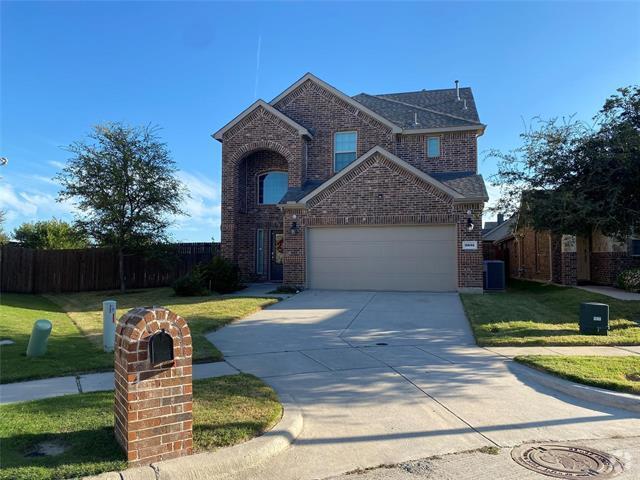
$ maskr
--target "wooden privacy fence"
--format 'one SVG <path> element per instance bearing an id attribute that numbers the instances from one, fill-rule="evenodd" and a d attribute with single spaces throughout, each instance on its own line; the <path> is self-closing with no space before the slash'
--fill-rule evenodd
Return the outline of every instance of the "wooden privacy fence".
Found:
<path id="1" fill-rule="evenodd" d="M 56 292 L 71 292 L 118 289 L 119 285 L 118 252 L 108 248 L 96 248 L 61 250 L 37 250 L 8 245 L 0 247 L 0 291 L 5 292 L 35 293 Z M 182 243 L 170 245 L 166 251 L 154 256 L 147 256 L 140 254 L 131 254 L 124 257 L 125 280 L 127 288 L 143 288 L 168 286 L 177 278 L 188 273 L 199 263 L 209 261 L 220 252 L 220 243 Z"/>

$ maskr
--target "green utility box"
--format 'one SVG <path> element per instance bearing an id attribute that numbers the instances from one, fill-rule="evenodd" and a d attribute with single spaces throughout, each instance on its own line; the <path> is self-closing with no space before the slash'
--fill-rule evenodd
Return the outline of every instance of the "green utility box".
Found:
<path id="1" fill-rule="evenodd" d="M 36 357 L 44 355 L 46 352 L 48 339 L 52 329 L 52 324 L 49 320 L 41 319 L 35 322 L 33 327 L 31 336 L 28 344 L 26 353 L 27 357 Z"/>
<path id="2" fill-rule="evenodd" d="M 580 334 L 601 335 L 608 335 L 609 325 L 609 307 L 607 304 L 591 302 L 580 303 L 580 311 L 579 324 Z"/>

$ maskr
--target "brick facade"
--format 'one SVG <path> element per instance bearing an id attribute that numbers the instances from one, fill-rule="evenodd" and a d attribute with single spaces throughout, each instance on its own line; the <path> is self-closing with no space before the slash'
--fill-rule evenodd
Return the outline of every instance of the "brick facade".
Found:
<path id="1" fill-rule="evenodd" d="M 273 104 L 274 108 L 307 130 L 310 135 L 303 135 L 264 108 L 258 108 L 223 133 L 222 206 L 222 254 L 238 264 L 244 280 L 269 280 L 269 231 L 282 231 L 284 235 L 283 260 L 284 284 L 304 286 L 306 281 L 305 230 L 316 225 L 386 225 L 457 224 L 459 288 L 482 288 L 482 253 L 480 245 L 480 229 L 483 203 L 460 204 L 446 192 L 399 168 L 397 164 L 379 155 L 369 159 L 308 202 L 306 208 L 297 204 L 284 206 L 256 205 L 256 176 L 267 171 L 288 170 L 290 188 L 300 188 L 307 182 L 323 183 L 335 175 L 333 163 L 334 134 L 341 131 L 357 131 L 357 159 L 375 147 L 380 147 L 425 173 L 477 171 L 477 131 L 439 132 L 441 140 L 441 155 L 437 158 L 426 158 L 426 135 L 408 135 L 395 133 L 391 127 L 352 103 L 347 101 L 312 80 L 307 80 Z M 256 274 L 256 239 L 258 228 L 264 231 L 264 273 Z M 478 251 L 462 251 L 462 240 L 478 240 Z M 470 209 L 476 230 L 467 231 L 467 213 Z M 294 221 L 300 231 L 294 236 L 290 231 Z"/>
<path id="2" fill-rule="evenodd" d="M 115 437 L 125 451 L 130 466 L 143 465 L 192 453 L 192 342 L 189 329 L 183 318 L 162 307 L 150 307 L 132 309 L 120 318 L 116 329 L 115 346 Z M 149 343 L 152 335 L 163 330 L 173 338 L 173 361 L 152 365 L 149 356 Z"/>

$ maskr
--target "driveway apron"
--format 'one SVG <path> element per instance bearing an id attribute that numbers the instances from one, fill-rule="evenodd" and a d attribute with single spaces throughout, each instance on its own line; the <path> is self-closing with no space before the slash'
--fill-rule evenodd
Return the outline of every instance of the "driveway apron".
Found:
<path id="1" fill-rule="evenodd" d="M 310 479 L 326 477 L 357 469 L 477 448 L 487 445 L 511 446 L 530 441 L 555 441 L 634 436 L 640 434 L 640 420 L 631 412 L 589 404 L 519 379 L 517 366 L 508 358 L 476 346 L 457 294 L 321 291 L 311 289 L 208 335 L 209 339 L 223 352 L 228 363 L 237 369 L 262 377 L 280 393 L 290 395 L 303 410 L 304 430 L 289 449 L 263 464 L 243 472 L 236 478 L 287 479 Z"/>

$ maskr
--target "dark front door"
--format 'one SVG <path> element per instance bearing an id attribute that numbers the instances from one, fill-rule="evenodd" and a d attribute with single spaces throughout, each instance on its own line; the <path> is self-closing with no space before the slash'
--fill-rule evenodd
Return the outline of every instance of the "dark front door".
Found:
<path id="1" fill-rule="evenodd" d="M 283 251 L 284 233 L 276 231 L 271 231 L 270 248 L 271 255 L 270 264 L 270 280 L 275 281 L 282 281 L 283 277 Z"/>

